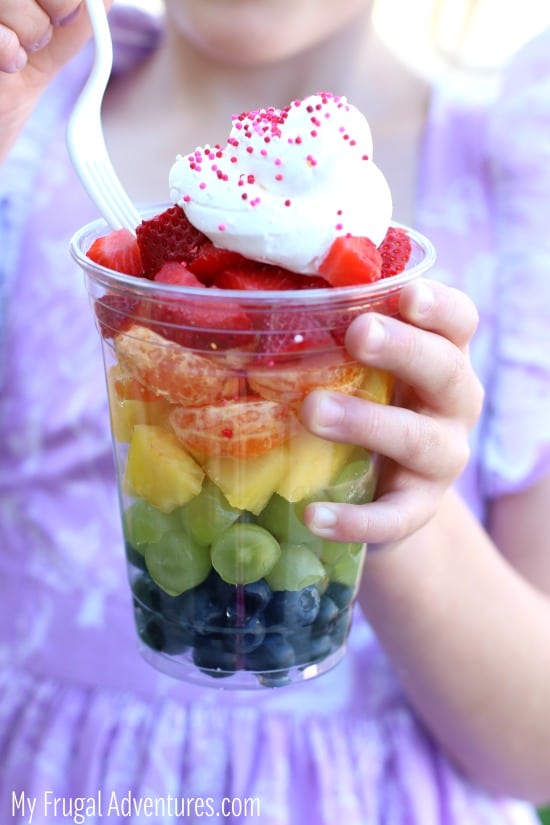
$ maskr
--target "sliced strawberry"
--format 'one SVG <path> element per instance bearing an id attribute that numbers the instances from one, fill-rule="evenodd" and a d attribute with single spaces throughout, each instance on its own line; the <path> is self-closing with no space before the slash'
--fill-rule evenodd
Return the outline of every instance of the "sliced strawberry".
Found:
<path id="1" fill-rule="evenodd" d="M 259 344 L 258 355 L 260 362 L 269 363 L 281 362 L 298 354 L 306 352 L 321 352 L 334 346 L 334 342 L 330 333 L 316 316 L 307 311 L 300 310 L 292 312 L 271 314 L 267 322 Z"/>
<path id="2" fill-rule="evenodd" d="M 101 334 L 105 339 L 112 338 L 119 333 L 128 329 L 134 322 L 134 317 L 139 306 L 139 301 L 126 295 L 112 294 L 108 293 L 95 301 L 94 308 Z"/>
<path id="3" fill-rule="evenodd" d="M 239 267 L 233 267 L 222 272 L 215 280 L 216 287 L 224 289 L 245 290 L 265 290 L 269 291 L 290 290 L 301 288 L 303 277 L 282 268 L 275 266 L 257 264 L 255 268 Z"/>
<path id="4" fill-rule="evenodd" d="M 203 288 L 203 284 L 198 279 L 187 267 L 185 264 L 172 261 L 164 264 L 154 277 L 155 282 L 185 286 Z"/>
<path id="5" fill-rule="evenodd" d="M 251 328 L 250 319 L 237 303 L 229 302 L 214 304 L 203 300 L 200 293 L 208 289 L 198 282 L 197 297 L 183 295 L 172 298 L 145 300 L 141 301 L 139 314 L 142 323 L 158 334 L 182 346 L 214 351 L 249 344 L 250 336 L 244 334 Z"/>
<path id="6" fill-rule="evenodd" d="M 336 239 L 331 246 L 327 255 L 319 267 L 319 273 L 334 287 L 366 284 L 380 279 L 382 263 L 380 252 L 368 238 L 352 236 L 343 236 Z"/>
<path id="7" fill-rule="evenodd" d="M 394 227 L 390 227 L 379 249 L 382 259 L 382 277 L 385 278 L 398 274 L 404 270 L 411 254 L 411 242 L 405 231 L 399 228 Z"/>
<path id="8" fill-rule="evenodd" d="M 152 279 L 166 261 L 176 261 L 188 264 L 195 258 L 202 245 L 209 242 L 205 235 L 197 229 L 190 223 L 182 209 L 178 206 L 173 206 L 156 216 L 148 220 L 144 220 L 137 229 L 137 240 L 141 254 L 144 272 Z"/>
<path id="9" fill-rule="evenodd" d="M 329 282 L 319 275 L 305 275 L 300 277 L 300 284 L 299 288 L 304 289 L 310 289 L 329 288 L 332 286 Z"/>
<path id="10" fill-rule="evenodd" d="M 128 229 L 112 230 L 108 235 L 95 239 L 87 252 L 87 256 L 96 263 L 118 272 L 135 276 L 143 276 L 143 266 L 140 252 L 136 238 Z"/>
<path id="11" fill-rule="evenodd" d="M 236 252 L 216 247 L 209 241 L 201 246 L 193 260 L 189 264 L 190 270 L 205 284 L 211 284 L 221 272 L 229 268 L 253 264 L 240 254 Z"/>

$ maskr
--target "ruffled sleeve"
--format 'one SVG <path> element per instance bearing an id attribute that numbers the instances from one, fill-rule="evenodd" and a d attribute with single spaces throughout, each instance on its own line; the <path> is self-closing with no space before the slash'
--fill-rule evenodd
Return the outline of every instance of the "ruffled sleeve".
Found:
<path id="1" fill-rule="evenodd" d="M 494 195 L 495 239 L 498 252 L 496 291 L 497 326 L 494 377 L 487 394 L 488 416 L 483 460 L 484 486 L 490 497 L 518 491 L 527 487 L 550 470 L 550 27 L 520 53 L 512 63 L 500 96 L 491 114 L 489 129 L 489 172 Z"/>

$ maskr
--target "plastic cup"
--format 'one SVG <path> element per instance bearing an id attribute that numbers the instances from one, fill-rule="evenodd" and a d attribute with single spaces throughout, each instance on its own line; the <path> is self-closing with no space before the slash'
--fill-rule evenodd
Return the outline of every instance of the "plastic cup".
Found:
<path id="1" fill-rule="evenodd" d="M 376 493 L 376 461 L 364 449 L 315 437 L 301 426 L 296 413 L 306 395 L 315 388 L 329 388 L 389 404 L 392 392 L 392 375 L 354 363 L 344 348 L 345 331 L 353 318 L 369 310 L 396 315 L 400 289 L 432 266 L 435 252 L 427 238 L 407 229 L 413 249 L 406 271 L 366 286 L 273 292 L 185 288 L 117 273 L 92 262 L 85 254 L 95 238 L 110 231 L 102 220 L 81 228 L 72 238 L 71 251 L 84 273 L 102 342 L 130 585 L 140 652 L 152 666 L 181 680 L 241 689 L 280 686 L 317 677 L 343 658 L 366 547 L 361 544 L 331 542 L 312 536 L 301 516 L 309 501 L 369 502 Z"/>

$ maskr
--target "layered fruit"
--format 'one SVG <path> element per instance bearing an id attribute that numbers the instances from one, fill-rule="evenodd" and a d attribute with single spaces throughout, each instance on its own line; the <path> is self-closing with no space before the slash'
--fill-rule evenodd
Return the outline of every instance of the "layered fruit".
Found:
<path id="1" fill-rule="evenodd" d="M 120 481 L 124 529 L 138 633 L 153 663 L 175 675 L 233 676 L 238 686 L 283 684 L 319 673 L 342 655 L 365 550 L 364 545 L 323 540 L 310 533 L 302 517 L 309 502 L 324 500 L 363 504 L 375 494 L 375 464 L 364 449 L 318 438 L 303 427 L 298 416 L 303 399 L 319 387 L 388 404 L 392 393 L 392 376 L 353 361 L 345 349 L 345 334 L 352 319 L 365 310 L 396 313 L 399 288 L 392 286 L 409 261 L 412 243 L 405 229 L 386 226 L 381 239 L 353 233 L 346 224 L 346 209 L 338 207 L 328 245 L 312 257 L 306 242 L 295 264 L 276 219 L 264 233 L 265 245 L 248 229 L 249 212 L 256 231 L 257 202 L 258 171 L 243 170 L 242 156 L 255 158 L 283 183 L 287 168 L 280 146 L 273 153 L 272 144 L 288 139 L 284 127 L 299 108 L 317 134 L 342 100 L 326 95 L 293 104 L 286 110 L 265 110 L 236 117 L 235 134 L 226 147 L 203 148 L 178 161 L 192 178 L 184 184 L 176 173 L 176 203 L 143 220 L 135 235 L 121 229 L 96 239 L 87 252 L 89 259 L 112 274 L 94 296 L 96 319 L 105 344 L 111 419 Z M 235 181 L 246 220 L 238 217 L 225 196 L 208 202 L 210 180 L 232 183 L 223 163 L 239 168 Z M 293 131 L 292 148 L 314 172 L 318 161 Z M 277 209 L 271 202 L 269 214 L 290 213 L 288 191 L 282 191 Z M 349 145 L 354 138 L 337 128 L 343 146 L 361 157 L 369 153 Z M 388 285 L 374 292 L 368 287 L 379 281 Z"/>

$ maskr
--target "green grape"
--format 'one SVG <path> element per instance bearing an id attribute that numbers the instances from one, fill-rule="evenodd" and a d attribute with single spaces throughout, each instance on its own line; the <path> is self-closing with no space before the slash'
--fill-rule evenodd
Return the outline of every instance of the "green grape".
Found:
<path id="1" fill-rule="evenodd" d="M 319 553 L 319 557 L 323 563 L 328 567 L 332 566 L 342 557 L 348 555 L 356 555 L 362 547 L 362 543 L 344 542 L 340 542 L 328 540 L 323 540 Z"/>
<path id="2" fill-rule="evenodd" d="M 210 554 L 208 548 L 193 541 L 187 534 L 181 531 L 167 533 L 158 541 L 145 547 L 144 553 L 147 569 L 153 580 L 166 592 L 170 595 L 175 596 L 198 585 L 207 577 L 211 567 Z"/>
<path id="3" fill-rule="evenodd" d="M 320 544 L 321 540 L 310 532 L 302 520 L 303 513 L 309 501 L 305 499 L 298 502 L 290 502 L 277 494 L 273 494 L 265 508 L 257 518 L 257 522 L 267 530 L 280 541 L 295 544 Z"/>
<path id="4" fill-rule="evenodd" d="M 308 586 L 322 581 L 326 574 L 325 568 L 315 553 L 307 545 L 299 544 L 282 544 L 281 549 L 281 554 L 273 569 L 264 577 L 272 590 L 287 590 L 298 591 Z"/>
<path id="5" fill-rule="evenodd" d="M 358 504 L 371 502 L 375 494 L 376 476 L 374 465 L 370 458 L 353 461 L 344 467 L 328 490 L 331 500 L 336 502 Z"/>
<path id="6" fill-rule="evenodd" d="M 332 581 L 338 582 L 347 586 L 354 587 L 359 579 L 365 554 L 365 545 L 351 545 L 359 548 L 342 555 L 327 571 L 329 576 Z"/>
<path id="7" fill-rule="evenodd" d="M 214 541 L 211 548 L 212 564 L 223 580 L 232 584 L 245 584 L 253 582 L 263 577 L 273 568 L 281 552 L 279 543 L 267 530 L 256 524 L 237 522 L 229 527 L 225 532 Z"/>
<path id="8" fill-rule="evenodd" d="M 184 507 L 182 513 L 182 521 L 190 536 L 200 544 L 209 545 L 231 525 L 241 514 L 240 510 L 231 506 L 219 488 L 210 479 L 205 479 L 200 494 L 189 501 Z"/>
<path id="9" fill-rule="evenodd" d="M 167 532 L 180 529 L 181 525 L 179 508 L 169 513 L 165 513 L 144 500 L 138 499 L 131 504 L 126 510 L 123 517 L 124 532 L 128 541 L 134 548 L 138 549 L 147 544 L 156 542 Z"/>

